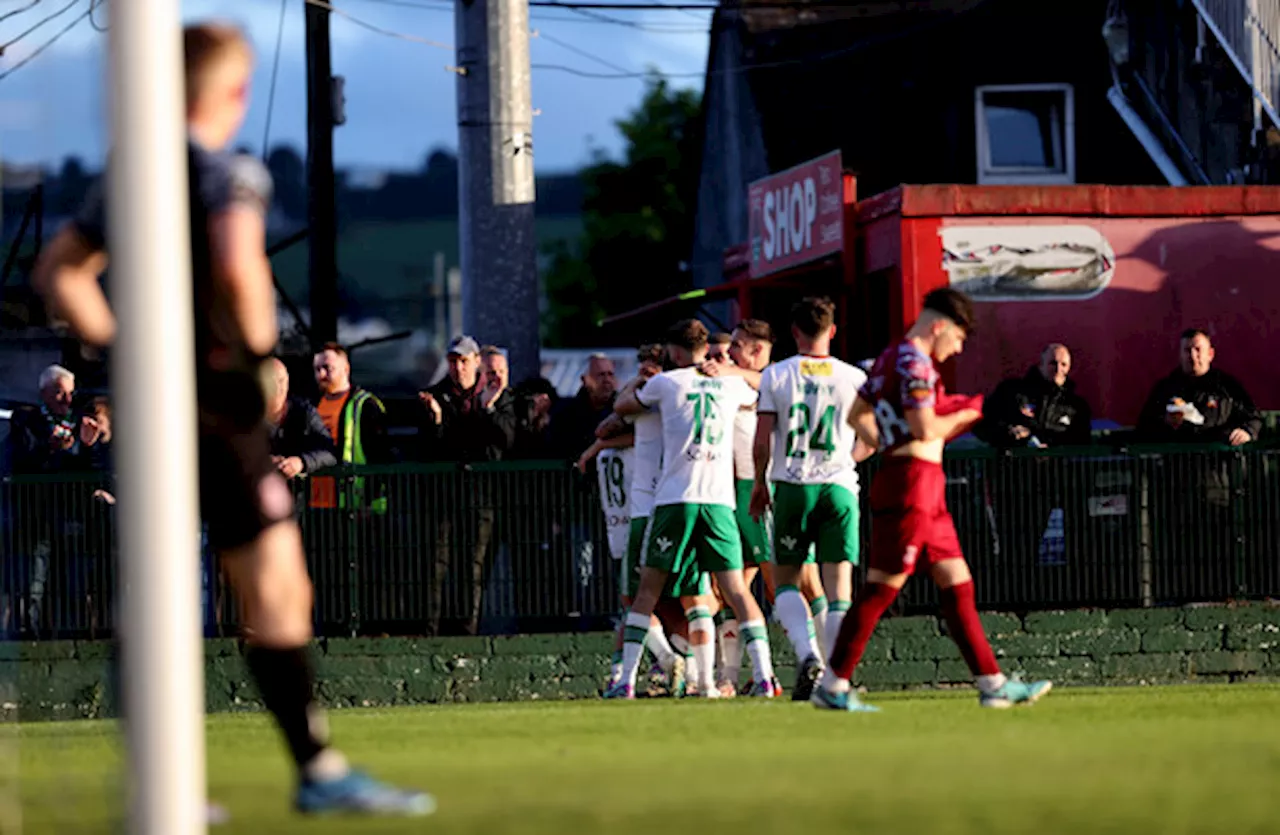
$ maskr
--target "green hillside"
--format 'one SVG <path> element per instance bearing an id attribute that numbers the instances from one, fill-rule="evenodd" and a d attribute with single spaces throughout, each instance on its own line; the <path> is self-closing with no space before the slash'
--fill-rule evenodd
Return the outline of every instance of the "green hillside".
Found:
<path id="1" fill-rule="evenodd" d="M 434 278 L 436 253 L 444 253 L 445 270 L 459 264 L 458 225 L 457 220 L 422 220 L 424 221 L 349 224 L 341 231 L 338 244 L 341 293 L 367 314 L 386 315 L 404 307 L 415 308 L 427 293 Z M 304 241 L 277 255 L 271 260 L 277 276 L 287 293 L 299 304 L 305 306 L 307 298 L 307 249 Z M 582 217 L 538 217 L 536 227 L 540 247 L 555 240 L 577 241 L 583 233 Z"/>

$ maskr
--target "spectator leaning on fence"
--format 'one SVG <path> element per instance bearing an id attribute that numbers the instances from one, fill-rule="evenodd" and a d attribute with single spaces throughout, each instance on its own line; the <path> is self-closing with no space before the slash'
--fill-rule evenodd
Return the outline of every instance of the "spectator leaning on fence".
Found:
<path id="1" fill-rule="evenodd" d="M 28 474 L 59 471 L 74 468 L 74 457 L 80 452 L 81 438 L 81 425 L 72 408 L 75 390 L 75 376 L 60 365 L 51 365 L 42 372 L 38 381 L 40 403 L 37 407 L 24 406 L 15 410 L 10 421 L 8 460 L 14 473 Z"/>
<path id="2" fill-rule="evenodd" d="M 334 442 L 340 464 L 357 465 L 387 463 L 389 459 L 386 431 L 385 408 L 379 399 L 371 393 L 352 385 L 349 355 L 344 347 L 336 343 L 326 343 L 313 358 L 313 368 L 320 398 L 316 408 Z M 332 508 L 340 506 L 335 483 L 332 477 L 318 477 L 311 482 L 311 506 L 315 508 Z M 353 484 L 357 507 L 364 507 L 363 480 L 358 477 Z M 369 501 L 369 508 L 377 512 L 385 512 L 386 502 L 384 496 Z"/>
<path id="3" fill-rule="evenodd" d="M 1261 416 L 1249 394 L 1234 376 L 1212 367 L 1215 354 L 1210 338 L 1205 331 L 1193 328 L 1183 332 L 1180 342 L 1180 367 L 1156 383 L 1147 399 L 1138 422 L 1137 432 L 1141 439 L 1152 442 L 1191 443 L 1215 442 L 1238 446 L 1257 440 L 1262 426 Z"/>
<path id="4" fill-rule="evenodd" d="M 333 440 L 323 418 L 315 407 L 303 399 L 289 396 L 289 374 L 284 362 L 277 358 L 271 358 L 269 368 L 272 387 L 267 396 L 266 418 L 271 431 L 270 443 L 274 463 L 286 479 L 292 480 L 300 475 L 336 465 L 338 460 Z"/>
<path id="5" fill-rule="evenodd" d="M 582 385 L 574 398 L 563 403 L 551 419 L 552 453 L 555 458 L 576 462 L 581 452 L 595 440 L 595 431 L 599 424 L 611 415 L 616 393 L 616 380 L 614 362 L 602 354 L 593 354 L 589 359 L 586 373 L 582 375 Z M 594 467 L 590 475 L 594 480 Z"/>
<path id="6" fill-rule="evenodd" d="M 1069 379 L 1072 361 L 1070 352 L 1064 344 L 1052 343 L 1045 348 L 1038 363 L 1023 376 L 1006 379 L 999 384 L 986 401 L 985 418 L 974 431 L 981 439 L 998 448 L 1088 445 L 1091 439 L 1092 412 L 1088 402 L 1075 391 L 1075 382 Z"/>

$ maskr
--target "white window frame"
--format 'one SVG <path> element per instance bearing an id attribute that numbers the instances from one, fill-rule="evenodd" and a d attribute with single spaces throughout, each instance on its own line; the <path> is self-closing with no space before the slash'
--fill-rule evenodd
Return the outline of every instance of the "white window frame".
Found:
<path id="1" fill-rule="evenodd" d="M 983 185 L 1050 185 L 1075 183 L 1074 102 L 1073 85 L 1060 83 L 988 85 L 975 87 L 975 117 L 977 160 L 977 182 Z M 1063 122 L 1061 127 L 1063 170 L 1035 167 L 996 166 L 991 163 L 991 151 L 984 100 L 986 93 L 1026 93 L 1045 92 L 1062 93 L 1064 99 Z"/>

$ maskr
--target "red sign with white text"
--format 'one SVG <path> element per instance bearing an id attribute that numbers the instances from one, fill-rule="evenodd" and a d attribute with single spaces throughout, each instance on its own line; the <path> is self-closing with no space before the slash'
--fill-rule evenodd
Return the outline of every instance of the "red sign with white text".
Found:
<path id="1" fill-rule="evenodd" d="M 749 216 L 750 278 L 757 278 L 843 250 L 843 181 L 840 151 L 834 152 L 754 182 L 749 187 Z"/>

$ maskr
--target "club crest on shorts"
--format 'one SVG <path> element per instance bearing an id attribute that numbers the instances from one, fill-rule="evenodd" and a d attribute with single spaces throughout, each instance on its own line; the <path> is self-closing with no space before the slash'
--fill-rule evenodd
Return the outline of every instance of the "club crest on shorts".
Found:
<path id="1" fill-rule="evenodd" d="M 910 544 L 903 553 L 902 562 L 905 568 L 909 570 L 915 565 L 918 555 L 918 547 Z"/>

